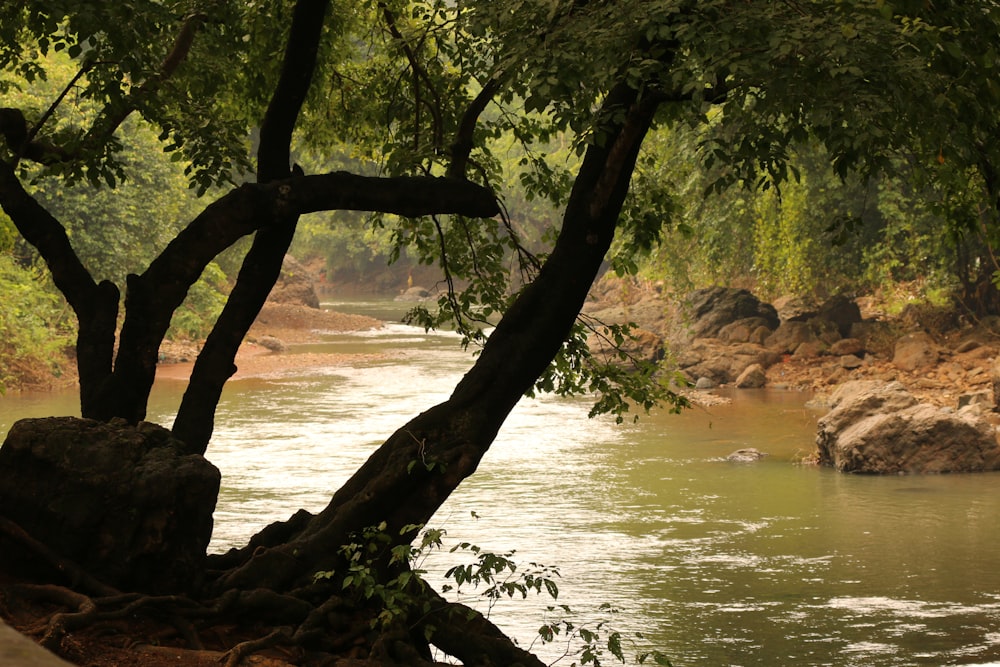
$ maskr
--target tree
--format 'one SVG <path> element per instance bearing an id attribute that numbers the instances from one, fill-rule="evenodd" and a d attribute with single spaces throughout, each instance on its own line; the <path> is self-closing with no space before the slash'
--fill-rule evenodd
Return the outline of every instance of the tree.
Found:
<path id="1" fill-rule="evenodd" d="M 533 389 L 599 393 L 598 410 L 618 412 L 676 397 L 655 382 L 649 366 L 630 371 L 589 353 L 578 314 L 617 233 L 654 240 L 656 220 L 621 215 L 644 139 L 656 124 L 714 128 L 702 145 L 704 161 L 720 169 L 719 187 L 739 181 L 771 187 L 786 181 L 791 147 L 811 137 L 824 145 L 837 169 L 879 168 L 886 152 L 905 141 L 897 101 L 904 90 L 932 90 L 943 80 L 909 49 L 907 8 L 878 3 L 671 1 L 652 0 L 460 3 L 421 1 L 278 0 L 257 2 L 25 3 L 0 9 L 0 68 L 26 81 L 44 75 L 37 53 L 65 50 L 79 68 L 46 110 L 1 109 L 0 203 L 23 237 L 37 248 L 79 319 L 77 350 L 83 416 L 136 423 L 143 419 L 159 346 L 175 309 L 213 257 L 243 236 L 254 235 L 234 288 L 197 361 L 172 431 L 189 452 L 205 453 L 221 388 L 232 373 L 235 352 L 272 286 L 302 213 L 347 208 L 402 216 L 393 232 L 468 286 L 441 299 L 439 311 L 414 313 L 428 325 L 451 320 L 482 352 L 449 398 L 397 430 L 315 516 L 301 513 L 256 535 L 248 547 L 212 561 L 208 582 L 195 595 L 215 614 L 229 601 L 270 600 L 274 623 L 298 629 L 271 639 L 308 641 L 332 653 L 341 645 L 325 628 L 327 604 L 355 580 L 345 573 L 345 548 L 376 527 L 388 540 L 371 563 L 370 574 L 383 588 L 393 581 L 407 603 L 381 624 L 367 648 L 385 661 L 429 662 L 428 642 L 469 664 L 540 664 L 481 617 L 445 602 L 407 573 L 394 548 L 408 545 L 453 490 L 474 471 L 515 403 Z M 166 150 L 182 157 L 196 188 L 224 187 L 249 160 L 245 140 L 256 126 L 256 182 L 233 186 L 194 218 L 143 271 L 125 280 L 124 315 L 115 349 L 120 287 L 93 279 L 72 248 L 63 226 L 27 189 L 33 170 L 113 187 L 128 175 L 119 157 L 118 128 L 133 115 L 158 128 Z M 568 133 L 580 158 L 572 179 L 532 154 L 527 184 L 561 204 L 564 211 L 550 250 L 540 257 L 526 252 L 501 214 L 491 187 L 500 174 L 489 141 L 508 131 L 526 146 Z M 342 172 L 307 175 L 291 161 L 296 137 L 316 150 L 349 139 L 364 154 L 382 158 L 390 176 L 363 177 Z M 58 122 L 71 96 L 94 106 L 87 126 Z M 363 620 L 383 618 L 387 600 L 361 596 L 353 612 Z M 509 257 L 515 257 L 523 282 L 507 285 Z M 503 313 L 487 340 L 481 314 Z"/>

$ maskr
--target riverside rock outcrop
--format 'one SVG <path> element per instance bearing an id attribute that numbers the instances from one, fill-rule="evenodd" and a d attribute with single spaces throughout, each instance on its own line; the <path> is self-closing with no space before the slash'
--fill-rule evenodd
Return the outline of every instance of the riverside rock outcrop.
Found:
<path id="1" fill-rule="evenodd" d="M 134 427 L 119 419 L 107 423 L 68 416 L 20 420 L 13 425 L 0 451 L 0 513 L 61 556 L 75 562 L 107 584 L 125 589 L 157 593 L 189 592 L 198 586 L 213 525 L 212 515 L 220 483 L 220 471 L 200 455 L 189 453 L 166 429 L 146 422 Z M 32 570 L 32 557 L 19 545 L 0 545 L 0 558 L 16 570 Z"/>
<path id="2" fill-rule="evenodd" d="M 677 372 L 700 390 L 734 383 L 747 368 L 758 363 L 765 371 L 767 387 L 817 391 L 822 395 L 846 381 L 868 379 L 885 383 L 898 380 L 921 401 L 954 408 L 960 396 L 1000 387 L 1000 364 L 993 366 L 1000 357 L 1000 317 L 986 317 L 975 321 L 943 315 L 940 308 L 907 306 L 901 315 L 891 315 L 876 296 L 853 298 L 839 294 L 824 300 L 792 296 L 774 299 L 773 308 L 745 290 L 715 287 L 676 297 L 669 294 L 665 284 L 606 277 L 593 288 L 584 309 L 585 315 L 606 323 L 632 323 L 654 335 L 643 335 L 644 344 L 651 346 L 641 358 L 654 359 L 665 349 L 664 370 Z M 713 400 L 701 392 L 694 400 Z M 774 309 L 779 320 L 769 314 Z"/>
<path id="3" fill-rule="evenodd" d="M 315 278 L 306 267 L 290 255 L 285 255 L 279 276 L 267 299 L 268 305 L 283 304 L 300 305 L 316 309 L 320 308 L 320 302 L 315 287 Z"/>
<path id="4" fill-rule="evenodd" d="M 970 405 L 957 411 L 920 402 L 898 382 L 852 381 L 840 386 L 831 397 L 832 410 L 818 422 L 816 445 L 818 462 L 844 472 L 876 474 L 972 472 L 1000 470 L 1000 450 L 994 429 L 977 405 Z"/>

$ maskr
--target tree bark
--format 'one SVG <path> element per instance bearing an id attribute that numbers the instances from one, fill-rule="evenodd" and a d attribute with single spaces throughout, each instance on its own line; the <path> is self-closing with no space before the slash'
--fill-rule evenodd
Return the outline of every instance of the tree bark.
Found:
<path id="1" fill-rule="evenodd" d="M 333 497 L 329 505 L 286 543 L 246 554 L 246 563 L 227 572 L 215 584 L 216 591 L 261 586 L 282 590 L 308 580 L 312 574 L 333 564 L 338 549 L 352 534 L 385 521 L 387 533 L 399 542 L 408 542 L 414 535 L 400 535 L 404 526 L 425 524 L 461 481 L 473 473 L 512 408 L 551 362 L 569 333 L 611 243 L 641 143 L 652 122 L 658 104 L 622 83 L 610 92 L 603 105 L 605 143 L 589 147 L 573 188 L 555 248 L 535 281 L 525 288 L 491 335 L 475 365 L 460 382 L 448 400 L 419 415 L 391 436 Z"/>
<path id="2" fill-rule="evenodd" d="M 86 415 L 96 410 L 110 381 L 119 303 L 119 289 L 107 280 L 97 284 L 78 258 L 61 223 L 24 190 L 12 166 L 4 162 L 0 164 L 0 205 L 14 223 L 20 234 L 37 249 L 50 270 L 56 287 L 62 292 L 78 318 L 77 354 L 82 414 Z"/>

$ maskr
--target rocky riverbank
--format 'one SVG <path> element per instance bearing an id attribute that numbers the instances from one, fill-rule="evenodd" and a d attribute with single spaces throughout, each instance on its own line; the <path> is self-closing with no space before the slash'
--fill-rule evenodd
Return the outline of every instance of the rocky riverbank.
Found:
<path id="1" fill-rule="evenodd" d="M 917 306 L 904 309 L 899 316 L 891 317 L 871 298 L 836 297 L 820 302 L 799 298 L 782 298 L 766 304 L 746 290 L 719 287 L 693 291 L 678 301 L 667 297 L 654 285 L 606 279 L 595 288 L 584 312 L 602 322 L 635 322 L 647 356 L 665 349 L 668 363 L 703 392 L 724 384 L 741 388 L 768 387 L 817 392 L 821 397 L 848 380 L 898 381 L 921 401 L 941 406 L 956 406 L 963 395 L 993 393 L 993 364 L 1000 351 L 1000 317 L 971 322 L 946 309 Z"/>

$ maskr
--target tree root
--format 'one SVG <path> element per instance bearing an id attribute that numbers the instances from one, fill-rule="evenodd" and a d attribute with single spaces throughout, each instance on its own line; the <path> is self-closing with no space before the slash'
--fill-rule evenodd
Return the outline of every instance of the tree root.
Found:
<path id="1" fill-rule="evenodd" d="M 214 599 L 201 601 L 178 595 L 148 595 L 134 592 L 95 597 L 57 584 L 15 584 L 5 587 L 5 600 L 34 601 L 51 610 L 24 630 L 46 648 L 58 654 L 63 652 L 68 635 L 84 631 L 93 639 L 110 631 L 131 640 L 122 647 L 135 650 L 146 644 L 177 644 L 182 647 L 160 646 L 160 650 L 190 651 L 203 656 L 212 653 L 227 667 L 274 659 L 253 654 L 281 648 L 291 663 L 313 665 L 337 664 L 338 659 L 369 665 L 407 665 L 411 667 L 436 666 L 431 653 L 431 644 L 469 666 L 542 667 L 542 663 L 532 654 L 520 648 L 485 617 L 467 606 L 447 601 L 428 586 L 414 581 L 405 610 L 387 623 L 373 621 L 383 611 L 378 600 L 345 598 L 338 583 L 324 580 L 284 594 L 269 589 L 231 590 Z M 140 627 L 143 636 L 131 634 Z M 252 628 L 256 638 L 246 633 Z"/>
<path id="2" fill-rule="evenodd" d="M 95 578 L 74 562 L 57 554 L 45 545 L 34 538 L 16 523 L 4 517 L 0 517 L 0 531 L 28 550 L 34 556 L 39 559 L 66 580 L 73 589 L 86 591 L 86 592 L 105 596 L 118 594 L 118 591 Z"/>
<path id="3" fill-rule="evenodd" d="M 479 612 L 465 605 L 447 601 L 427 586 L 426 594 L 432 601 L 432 610 L 422 622 L 423 628 L 432 627 L 431 642 L 447 654 L 461 660 L 463 665 L 504 665 L 510 667 L 546 667 L 544 663 L 533 654 L 519 647 L 494 624 Z"/>
<path id="4" fill-rule="evenodd" d="M 256 652 L 282 644 L 287 644 L 292 643 L 292 638 L 288 628 L 279 628 L 274 630 L 266 636 L 256 639 L 242 642 L 234 646 L 226 653 L 224 667 L 237 667 L 244 657 Z"/>

